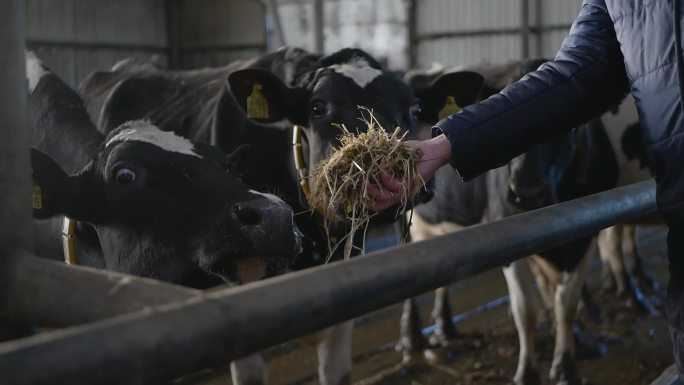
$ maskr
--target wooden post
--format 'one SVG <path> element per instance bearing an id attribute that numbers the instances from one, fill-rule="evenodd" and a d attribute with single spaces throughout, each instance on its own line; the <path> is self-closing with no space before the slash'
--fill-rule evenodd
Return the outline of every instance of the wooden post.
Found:
<path id="1" fill-rule="evenodd" d="M 19 248 L 32 249 L 31 195 L 32 187 L 30 175 L 26 106 L 27 96 L 27 88 L 24 47 L 25 43 L 24 20 L 24 0 L 7 0 L 0 2 L 0 69 L 0 83 L 2 87 L 0 94 L 0 133 L 2 137 L 0 141 L 0 251 L 5 252 Z"/>

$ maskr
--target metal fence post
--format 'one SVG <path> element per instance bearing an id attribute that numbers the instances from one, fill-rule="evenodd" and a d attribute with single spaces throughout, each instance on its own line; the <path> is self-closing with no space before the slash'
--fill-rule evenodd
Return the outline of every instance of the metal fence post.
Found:
<path id="1" fill-rule="evenodd" d="M 25 41 L 24 22 L 24 0 L 8 0 L 0 2 L 0 46 L 2 50 L 0 57 L 0 83 L 2 87 L 0 94 L 0 131 L 2 135 L 0 142 L 0 250 L 6 251 L 15 248 L 31 249 L 32 245 L 32 238 L 30 197 L 31 189 L 27 140 L 26 86 L 24 45 Z"/>
<path id="2" fill-rule="evenodd" d="M 521 0 L 521 29 L 520 33 L 521 41 L 521 54 L 523 59 L 528 59 L 530 56 L 530 26 L 529 19 L 530 5 L 529 0 Z"/>
<path id="3" fill-rule="evenodd" d="M 324 8 L 323 0 L 311 0 L 312 12 L 313 16 L 312 20 L 313 44 L 313 51 L 320 54 L 324 53 L 324 13 L 323 6 Z"/>

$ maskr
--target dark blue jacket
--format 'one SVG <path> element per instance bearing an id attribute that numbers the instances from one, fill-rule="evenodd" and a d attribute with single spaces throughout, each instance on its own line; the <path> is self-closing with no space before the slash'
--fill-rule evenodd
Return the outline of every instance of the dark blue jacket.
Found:
<path id="1" fill-rule="evenodd" d="M 599 115 L 630 91 L 634 97 L 642 125 L 642 133 L 656 176 L 658 206 L 671 227 L 668 241 L 671 275 L 668 290 L 667 312 L 671 327 L 675 360 L 684 374 L 684 121 L 682 100 L 684 79 L 682 23 L 682 0 L 584 0 L 582 9 L 554 61 L 543 65 L 536 71 L 483 102 L 466 108 L 461 112 L 439 122 L 437 126 L 449 139 L 452 145 L 455 168 L 466 181 L 485 171 L 502 165 L 534 145 Z"/>
<path id="2" fill-rule="evenodd" d="M 451 141 L 454 159 L 453 165 L 463 179 L 468 180 L 489 169 L 501 166 L 536 144 L 601 114 L 631 90 L 640 116 L 644 138 L 658 181 L 658 205 L 670 222 L 684 224 L 684 128 L 682 99 L 684 75 L 682 60 L 682 0 L 584 0 L 582 9 L 554 61 L 543 65 L 536 71 L 483 102 L 464 109 L 461 113 L 449 117 L 436 124 Z"/>

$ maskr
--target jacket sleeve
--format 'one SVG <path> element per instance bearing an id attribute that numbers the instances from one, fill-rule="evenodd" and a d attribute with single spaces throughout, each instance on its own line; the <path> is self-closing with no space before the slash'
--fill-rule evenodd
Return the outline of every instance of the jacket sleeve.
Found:
<path id="1" fill-rule="evenodd" d="M 603 0 L 585 0 L 578 16 L 554 60 L 545 64 L 495 95 L 437 123 L 435 128 L 445 134 L 451 143 L 453 158 L 452 164 L 463 180 L 468 180 L 490 169 L 502 166 L 516 156 L 526 151 L 535 145 L 566 132 L 606 111 L 609 107 L 625 96 L 628 86 L 623 59 L 612 22 Z"/>

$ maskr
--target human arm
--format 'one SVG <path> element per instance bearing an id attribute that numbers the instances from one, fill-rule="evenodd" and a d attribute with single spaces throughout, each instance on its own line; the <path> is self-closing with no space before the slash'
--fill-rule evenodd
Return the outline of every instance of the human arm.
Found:
<path id="1" fill-rule="evenodd" d="M 612 22 L 603 0 L 585 0 L 580 12 L 554 61 L 547 63 L 497 94 L 482 102 L 470 106 L 436 124 L 435 129 L 442 132 L 447 141 L 442 140 L 410 145 L 431 152 L 442 153 L 447 142 L 452 155 L 443 164 L 450 162 L 464 180 L 468 180 L 490 169 L 499 167 L 535 145 L 562 134 L 600 114 L 626 95 L 628 85 L 622 55 Z M 374 186 L 369 192 L 374 201 L 367 206 L 376 212 L 390 206 L 396 201 L 396 194 L 392 195 L 401 182 L 388 177 L 383 179 L 383 187 Z M 419 170 L 425 180 L 430 179 L 438 167 Z M 424 155 L 423 160 L 429 159 Z"/>
<path id="2" fill-rule="evenodd" d="M 497 94 L 482 102 L 468 107 L 459 113 L 448 117 L 436 124 L 436 128 L 445 134 L 451 144 L 452 156 L 451 163 L 462 178 L 468 180 L 490 169 L 504 165 L 513 158 L 538 144 L 561 134 L 599 115 L 625 96 L 628 86 L 623 59 L 610 16 L 603 0 L 585 0 L 580 12 L 554 61 L 547 63 Z"/>

